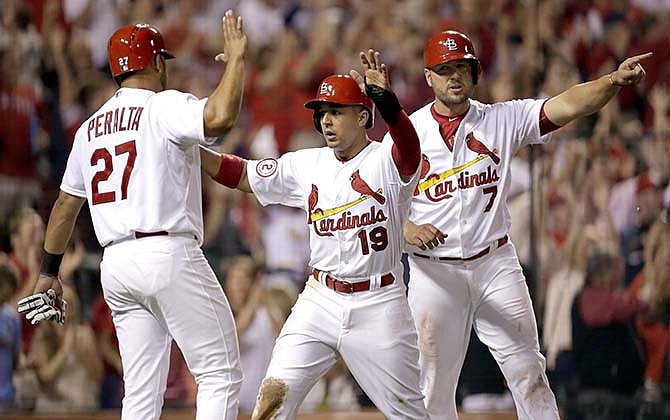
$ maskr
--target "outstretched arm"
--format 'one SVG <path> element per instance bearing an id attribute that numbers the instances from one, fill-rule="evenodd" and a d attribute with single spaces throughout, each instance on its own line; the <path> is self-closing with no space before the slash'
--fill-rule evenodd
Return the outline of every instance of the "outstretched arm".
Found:
<path id="1" fill-rule="evenodd" d="M 216 61 L 226 61 L 226 69 L 217 87 L 209 97 L 204 109 L 204 132 L 207 137 L 223 136 L 230 131 L 238 117 L 242 100 L 244 81 L 244 61 L 247 44 L 247 39 L 242 27 L 242 18 L 236 16 L 232 10 L 228 10 L 224 16 L 222 25 L 224 38 L 224 53 L 216 55 Z"/>
<path id="2" fill-rule="evenodd" d="M 200 145 L 201 166 L 204 171 L 217 182 L 231 188 L 235 188 L 245 192 L 252 192 L 247 175 L 247 162 L 244 160 L 234 155 L 223 153 L 221 154 Z"/>
<path id="3" fill-rule="evenodd" d="M 382 63 L 379 52 L 369 49 L 367 53 L 361 52 L 360 57 L 365 70 L 365 78 L 353 69 L 350 73 L 352 77 L 373 101 L 379 110 L 382 117 L 389 126 L 389 132 L 394 142 L 392 152 L 393 159 L 403 180 L 408 181 L 417 169 L 421 158 L 420 145 L 417 134 L 407 115 L 401 106 L 395 94 L 391 89 L 389 76 L 386 65 Z"/>
<path id="4" fill-rule="evenodd" d="M 544 111 L 548 119 L 558 126 L 562 126 L 578 118 L 586 116 L 598 111 L 616 95 L 621 87 L 638 83 L 643 80 L 646 74 L 640 62 L 645 59 L 651 57 L 653 53 L 648 53 L 631 57 L 622 62 L 618 69 L 610 74 L 588 82 L 576 85 L 549 99 L 544 106 Z"/>

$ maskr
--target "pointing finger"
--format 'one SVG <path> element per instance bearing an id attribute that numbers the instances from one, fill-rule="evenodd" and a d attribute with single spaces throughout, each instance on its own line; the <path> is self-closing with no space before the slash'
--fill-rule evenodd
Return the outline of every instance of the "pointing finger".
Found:
<path id="1" fill-rule="evenodd" d="M 647 53 L 631 57 L 632 60 L 637 63 L 653 56 L 653 52 L 647 52 Z"/>
<path id="2" fill-rule="evenodd" d="M 649 52 L 647 53 L 631 57 L 626 60 L 625 61 L 626 66 L 630 69 L 634 69 L 636 66 L 640 66 L 640 62 L 653 56 L 653 52 Z"/>

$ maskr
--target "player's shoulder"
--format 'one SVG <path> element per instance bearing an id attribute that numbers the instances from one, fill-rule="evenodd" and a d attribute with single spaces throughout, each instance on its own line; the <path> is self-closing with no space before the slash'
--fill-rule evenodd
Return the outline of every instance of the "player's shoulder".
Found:
<path id="1" fill-rule="evenodd" d="M 181 91 L 174 89 L 168 89 L 156 93 L 149 99 L 153 102 L 164 103 L 164 101 L 179 101 L 200 100 L 196 96 L 190 93 Z"/>
<path id="2" fill-rule="evenodd" d="M 294 159 L 307 164 L 313 163 L 326 156 L 329 151 L 332 155 L 332 150 L 327 147 L 310 147 L 287 152 L 282 155 L 279 159 Z"/>
<path id="3" fill-rule="evenodd" d="M 547 99 L 523 98 L 520 99 L 512 99 L 510 100 L 497 102 L 490 104 L 483 103 L 475 100 L 470 100 L 472 106 L 480 112 L 484 113 L 495 112 L 509 112 L 519 110 L 524 110 L 539 105 Z"/>
<path id="4" fill-rule="evenodd" d="M 435 101 L 432 101 L 418 109 L 409 115 L 410 122 L 417 122 L 422 121 L 428 118 L 432 118 L 431 112 L 431 108 Z"/>
<path id="5" fill-rule="evenodd" d="M 93 124 L 92 120 L 96 118 L 101 114 L 106 112 L 112 109 L 115 105 L 117 96 L 120 89 L 113 96 L 107 99 L 107 101 L 97 109 L 93 112 L 83 121 L 75 132 L 73 144 L 76 144 L 79 138 L 87 136 L 87 133 L 91 124 Z"/>
<path id="6" fill-rule="evenodd" d="M 163 98 L 170 97 L 180 97 L 191 96 L 195 97 L 192 94 L 178 90 L 174 89 L 166 89 L 155 93 L 155 97 Z"/>

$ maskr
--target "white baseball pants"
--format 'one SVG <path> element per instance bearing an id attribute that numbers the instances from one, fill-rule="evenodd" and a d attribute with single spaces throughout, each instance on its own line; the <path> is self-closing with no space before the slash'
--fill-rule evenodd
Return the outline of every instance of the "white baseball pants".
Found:
<path id="1" fill-rule="evenodd" d="M 451 262 L 435 261 L 409 256 L 410 270 L 409 301 L 418 331 L 419 339 L 422 390 L 426 398 L 426 405 L 433 420 L 457 420 L 455 397 L 458 379 L 465 357 L 472 326 L 480 339 L 488 347 L 502 370 L 514 399 L 520 420 L 551 420 L 559 418 L 556 402 L 545 373 L 545 360 L 539 350 L 537 325 L 530 297 L 514 246 L 509 243 L 476 260 Z"/>
<path id="2" fill-rule="evenodd" d="M 295 418 L 297 409 L 309 391 L 317 381 L 341 356 L 358 383 L 387 419 L 428 419 L 419 385 L 417 337 L 403 286 L 397 275 L 395 283 L 377 290 L 347 294 L 337 293 L 310 277 L 304 290 L 300 295 L 276 342 L 265 379 L 277 379 L 287 385 L 286 393 L 276 417 L 271 418 L 278 420 Z"/>
<path id="3" fill-rule="evenodd" d="M 237 418 L 242 374 L 239 363 L 239 352 L 234 320 L 224 293 L 195 239 L 181 236 L 159 236 L 125 241 L 106 247 L 101 265 L 101 278 L 105 300 L 111 309 L 120 347 L 125 386 L 121 420 L 159 420 L 169 365 L 169 351 L 172 338 L 176 341 L 198 386 L 196 420 L 233 420 Z"/>

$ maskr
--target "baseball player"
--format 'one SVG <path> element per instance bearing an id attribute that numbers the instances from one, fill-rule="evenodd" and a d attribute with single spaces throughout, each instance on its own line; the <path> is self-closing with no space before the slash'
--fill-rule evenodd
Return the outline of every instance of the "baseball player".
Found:
<path id="1" fill-rule="evenodd" d="M 178 344 L 198 385 L 196 419 L 237 419 L 238 396 L 242 379 L 234 321 L 226 298 L 200 247 L 203 235 L 200 159 L 198 145 L 229 131 L 237 117 L 241 103 L 246 42 L 241 19 L 229 10 L 223 19 L 224 54 L 216 57 L 228 62 L 219 84 L 209 98 L 200 100 L 189 94 L 167 89 L 167 60 L 175 57 L 165 48 L 161 34 L 152 25 L 138 24 L 122 27 L 109 38 L 108 51 L 111 74 L 121 88 L 77 130 L 61 186 L 61 192 L 52 210 L 46 233 L 41 273 L 33 295 L 20 301 L 20 310 L 35 322 L 50 318 L 64 323 L 62 300 L 52 292 L 60 293 L 59 266 L 83 201 L 88 201 L 97 238 L 104 250 L 101 266 L 101 279 L 105 301 L 111 309 L 119 343 L 125 386 L 122 411 L 122 420 L 159 419 L 166 383 L 172 338 Z"/>
<path id="2" fill-rule="evenodd" d="M 244 161 L 237 157 L 204 150 L 202 160 L 205 171 L 225 186 L 253 193 L 262 205 L 281 204 L 306 210 L 305 221 L 310 229 L 310 265 L 313 270 L 275 344 L 271 361 L 261 386 L 252 419 L 294 419 L 297 409 L 312 386 L 341 357 L 363 389 L 388 419 L 428 419 L 419 385 L 417 338 L 402 281 L 401 253 L 403 244 L 402 231 L 418 176 L 420 150 L 415 131 L 390 88 L 386 66 L 380 62 L 380 53 L 370 50 L 361 54 L 366 76 L 351 70 L 350 75 L 332 75 L 323 80 L 314 99 L 304 105 L 314 111 L 314 124 L 326 141 L 327 147 L 300 150 L 285 154 L 282 158 Z M 391 141 L 385 144 L 368 140 L 365 129 L 371 127 L 374 108 L 373 101 L 390 127 Z"/>
<path id="3" fill-rule="evenodd" d="M 545 373 L 545 361 L 539 349 L 536 321 L 522 270 L 514 247 L 507 235 L 511 219 L 505 205 L 510 183 L 510 163 L 515 152 L 524 145 L 547 143 L 547 134 L 575 119 L 598 111 L 624 86 L 640 82 L 645 74 L 640 64 L 650 53 L 626 59 L 612 74 L 571 88 L 552 98 L 516 100 L 488 105 L 470 99 L 482 70 L 469 37 L 459 32 L 445 31 L 436 34 L 428 40 L 424 50 L 425 78 L 435 95 L 435 101 L 416 111 L 410 118 L 417 130 L 423 155 L 421 177 L 414 195 L 405 234 L 410 267 L 409 299 L 418 333 L 421 353 L 422 387 L 431 419 L 457 419 L 455 393 L 472 326 L 482 342 L 488 346 L 503 372 L 516 404 L 519 419 L 555 419 L 559 417 L 554 396 L 549 387 Z"/>

